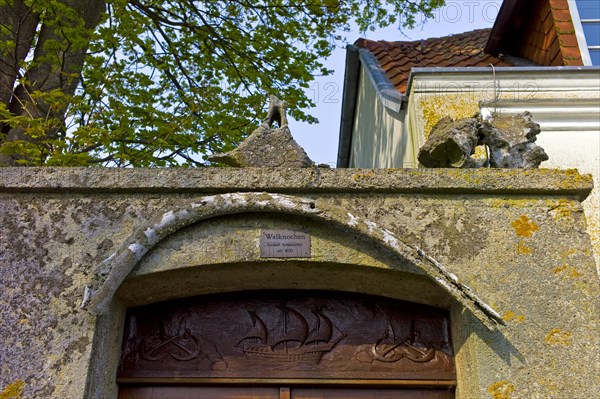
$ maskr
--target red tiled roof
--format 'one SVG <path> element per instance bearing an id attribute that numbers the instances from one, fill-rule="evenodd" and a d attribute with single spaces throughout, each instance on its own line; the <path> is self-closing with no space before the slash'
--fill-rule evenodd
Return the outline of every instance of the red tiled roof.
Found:
<path id="1" fill-rule="evenodd" d="M 491 29 L 481 29 L 439 38 L 433 38 L 421 41 L 399 41 L 395 42 L 381 41 L 374 41 L 360 38 L 354 43 L 358 47 L 367 49 L 376 57 L 380 65 L 385 71 L 390 80 L 400 92 L 405 93 L 407 83 L 411 68 L 416 67 L 476 67 L 493 65 L 498 66 L 512 66 L 512 64 L 483 52 Z"/>

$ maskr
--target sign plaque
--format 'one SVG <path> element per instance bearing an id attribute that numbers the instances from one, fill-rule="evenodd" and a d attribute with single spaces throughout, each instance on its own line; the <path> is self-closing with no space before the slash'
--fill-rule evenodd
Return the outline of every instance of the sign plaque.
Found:
<path id="1" fill-rule="evenodd" d="M 311 240 L 310 235 L 307 231 L 287 230 L 261 230 L 260 237 L 260 258 L 311 258 Z"/>

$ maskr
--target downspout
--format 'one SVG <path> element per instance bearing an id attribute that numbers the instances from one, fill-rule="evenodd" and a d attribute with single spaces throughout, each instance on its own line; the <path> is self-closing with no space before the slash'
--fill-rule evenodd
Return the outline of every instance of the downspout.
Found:
<path id="1" fill-rule="evenodd" d="M 358 48 L 353 45 L 347 45 L 346 50 L 346 62 L 344 83 L 340 127 L 337 163 L 337 168 L 347 168 L 349 164 L 352 139 L 354 120 L 356 108 L 356 100 L 359 78 L 360 65 Z"/>

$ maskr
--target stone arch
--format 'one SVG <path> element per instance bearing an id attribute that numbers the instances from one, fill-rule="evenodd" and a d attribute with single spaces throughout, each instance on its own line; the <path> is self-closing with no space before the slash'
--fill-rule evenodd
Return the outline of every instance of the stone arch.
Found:
<path id="1" fill-rule="evenodd" d="M 326 223 L 337 229 L 360 237 L 387 251 L 400 260 L 409 263 L 422 271 L 453 298 L 460 303 L 489 328 L 493 328 L 497 323 L 504 324 L 501 317 L 490 307 L 483 302 L 470 288 L 460 282 L 439 263 L 419 248 L 403 242 L 390 231 L 371 221 L 357 217 L 342 209 L 332 208 L 319 203 L 318 199 L 262 192 L 250 192 L 246 193 L 230 193 L 206 196 L 191 202 L 188 206 L 166 212 L 156 223 L 138 229 L 110 256 L 99 265 L 96 272 L 96 279 L 92 287 L 86 287 L 82 306 L 95 315 L 101 315 L 107 313 L 110 302 L 117 290 L 143 256 L 161 241 L 182 228 L 202 221 L 225 215 L 248 213 L 278 213 L 305 217 L 321 223 Z"/>

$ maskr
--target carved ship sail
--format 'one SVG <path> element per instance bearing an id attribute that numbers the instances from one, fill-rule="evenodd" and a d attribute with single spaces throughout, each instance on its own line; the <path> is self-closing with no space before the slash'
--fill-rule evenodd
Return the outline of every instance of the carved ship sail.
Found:
<path id="1" fill-rule="evenodd" d="M 311 330 L 307 320 L 302 314 L 295 310 L 285 306 L 279 306 L 280 316 L 276 324 L 272 329 L 268 330 L 263 320 L 254 312 L 248 312 L 253 322 L 253 327 L 249 332 L 238 344 L 248 358 L 268 359 L 286 362 L 304 361 L 315 363 L 319 362 L 324 353 L 329 352 L 345 335 L 340 335 L 336 340 L 332 341 L 333 331 L 333 323 L 319 310 L 312 310 L 317 320 L 316 324 Z"/>

